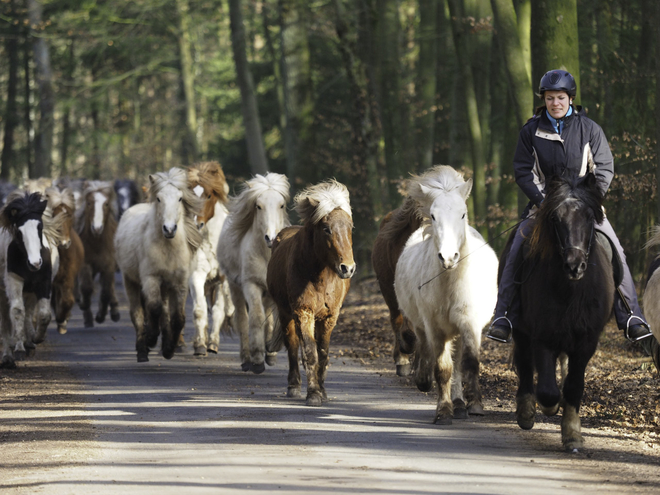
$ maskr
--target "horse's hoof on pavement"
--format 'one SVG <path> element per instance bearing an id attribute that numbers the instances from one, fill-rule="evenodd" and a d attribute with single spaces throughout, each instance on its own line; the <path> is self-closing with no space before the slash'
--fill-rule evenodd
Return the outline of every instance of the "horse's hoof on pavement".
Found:
<path id="1" fill-rule="evenodd" d="M 86 311 L 83 313 L 84 323 L 84 327 L 87 328 L 93 328 L 94 326 L 94 320 L 91 311 Z"/>
<path id="2" fill-rule="evenodd" d="M 116 309 L 111 309 L 110 312 L 111 320 L 114 322 L 116 322 L 120 320 L 120 312 Z"/>
<path id="3" fill-rule="evenodd" d="M 410 375 L 412 371 L 412 367 L 411 364 L 406 364 L 402 365 L 396 365 L 396 372 L 397 376 L 404 377 L 406 377 Z"/>
<path id="4" fill-rule="evenodd" d="M 166 349 L 168 350 L 163 349 L 162 352 L 163 357 L 168 360 L 172 359 L 172 358 L 174 355 L 176 349 Z"/>
<path id="5" fill-rule="evenodd" d="M 214 354 L 218 354 L 219 348 L 218 344 L 212 343 L 208 345 L 207 350 L 209 352 Z"/>
<path id="6" fill-rule="evenodd" d="M 264 372 L 265 370 L 265 365 L 264 363 L 260 363 L 258 364 L 252 364 L 250 370 L 255 374 L 260 374 Z"/>
<path id="7" fill-rule="evenodd" d="M 323 402 L 327 402 L 328 400 L 327 392 L 324 390 L 322 390 L 322 398 Z"/>
<path id="8" fill-rule="evenodd" d="M 465 404 L 463 400 L 459 399 L 455 399 L 453 402 L 454 407 L 453 416 L 454 419 L 469 419 L 468 411 Z"/>
<path id="9" fill-rule="evenodd" d="M 185 351 L 185 345 L 177 345 L 177 347 L 175 347 L 174 352 L 175 353 L 179 354 L 183 354 Z"/>
<path id="10" fill-rule="evenodd" d="M 311 395 L 309 395 L 306 400 L 306 405 L 312 407 L 317 407 L 322 406 L 322 398 L 321 394 L 317 393 Z"/>
<path id="11" fill-rule="evenodd" d="M 22 361 L 26 359 L 27 355 L 26 351 L 25 350 L 21 350 L 19 351 L 14 351 L 14 360 L 17 361 Z"/>
<path id="12" fill-rule="evenodd" d="M 102 314 L 98 313 L 97 314 L 95 318 L 95 321 L 100 324 L 104 322 L 106 317 Z"/>
<path id="13" fill-rule="evenodd" d="M 416 380 L 416 385 L 418 389 L 422 392 L 428 392 L 432 389 L 433 385 L 433 381 L 431 380 Z"/>
<path id="14" fill-rule="evenodd" d="M 149 361 L 148 354 L 146 353 L 138 353 L 137 356 L 137 362 L 147 362 Z"/>
<path id="15" fill-rule="evenodd" d="M 267 354 L 265 358 L 265 362 L 270 366 L 272 366 L 276 365 L 277 361 L 277 356 L 274 352 L 273 354 Z"/>
<path id="16" fill-rule="evenodd" d="M 206 357 L 207 355 L 207 350 L 206 346 L 200 345 L 202 346 L 194 346 L 194 355 L 197 356 L 202 357 Z"/>
<path id="17" fill-rule="evenodd" d="M 0 369 L 16 369 L 17 367 L 15 360 L 7 356 L 5 356 L 0 364 Z"/>
<path id="18" fill-rule="evenodd" d="M 484 416 L 485 414 L 482 404 L 478 403 L 476 403 L 468 406 L 468 411 L 469 415 L 480 416 Z"/>
<path id="19" fill-rule="evenodd" d="M 248 361 L 241 363 L 241 370 L 245 372 L 250 371 L 251 367 L 251 363 Z"/>
<path id="20" fill-rule="evenodd" d="M 33 343 L 36 344 L 40 344 L 44 342 L 46 338 L 44 334 L 43 336 L 39 337 L 35 336 L 32 340 Z"/>
<path id="21" fill-rule="evenodd" d="M 62 335 L 66 334 L 67 332 L 68 331 L 66 326 L 62 325 L 58 325 L 58 327 L 57 329 L 59 334 Z"/>
<path id="22" fill-rule="evenodd" d="M 26 346 L 26 357 L 28 357 L 30 358 L 35 356 L 36 352 L 36 348 L 34 347 L 30 347 Z"/>
<path id="23" fill-rule="evenodd" d="M 301 388 L 299 387 L 292 387 L 287 389 L 287 397 L 290 398 L 300 398 L 301 396 Z"/>
<path id="24" fill-rule="evenodd" d="M 580 438 L 575 438 L 567 441 L 562 441 L 565 451 L 571 453 L 578 453 L 583 448 L 584 444 L 583 440 Z"/>
<path id="25" fill-rule="evenodd" d="M 435 419 L 434 420 L 434 424 L 439 425 L 452 425 L 452 419 L 453 419 L 451 415 L 442 414 L 440 415 L 436 415 Z"/>
<path id="26" fill-rule="evenodd" d="M 547 407 L 543 406 L 540 407 L 543 414 L 547 416 L 554 416 L 558 413 L 560 406 L 559 402 L 554 406 Z"/>

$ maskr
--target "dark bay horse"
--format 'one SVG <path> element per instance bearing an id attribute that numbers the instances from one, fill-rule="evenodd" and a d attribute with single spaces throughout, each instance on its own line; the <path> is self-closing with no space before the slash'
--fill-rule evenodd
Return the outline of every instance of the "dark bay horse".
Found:
<path id="1" fill-rule="evenodd" d="M 596 350 L 599 337 L 612 312 L 614 285 L 611 261 L 606 250 L 595 238 L 595 225 L 603 220 L 602 199 L 595 176 L 590 173 L 583 180 L 577 181 L 555 178 L 549 181 L 547 195 L 537 215 L 529 241 L 530 252 L 521 269 L 521 319 L 513 328 L 515 362 L 519 378 L 516 415 L 519 426 L 525 430 L 533 427 L 537 399 L 545 415 L 554 415 L 563 406 L 561 425 L 562 444 L 568 451 L 575 451 L 583 446 L 580 424 L 579 409 L 584 389 L 584 377 L 586 366 Z M 561 391 L 556 379 L 556 364 L 559 357 L 565 355 L 568 359 L 568 369 Z M 536 389 L 534 394 L 534 370 L 538 373 Z"/>
<path id="2" fill-rule="evenodd" d="M 298 361 L 299 348 L 302 342 L 302 357 L 307 376 L 307 406 L 320 406 L 327 397 L 324 385 L 327 372 L 330 335 L 336 324 L 342 304 L 350 286 L 350 280 L 356 269 L 352 248 L 352 231 L 353 225 L 348 190 L 335 180 L 315 185 L 299 193 L 293 201 L 304 225 L 288 227 L 281 231 L 273 245 L 267 272 L 268 289 L 277 306 L 279 320 L 268 348 L 269 351 L 277 351 L 284 342 L 289 356 L 288 397 L 299 397 L 301 393 L 301 380 Z"/>
<path id="3" fill-rule="evenodd" d="M 416 203 L 412 198 L 408 197 L 402 206 L 388 213 L 382 221 L 372 249 L 372 263 L 379 285 L 380 290 L 388 307 L 390 315 L 390 321 L 394 334 L 393 357 L 395 362 L 397 376 L 408 376 L 411 371 L 410 357 L 414 348 L 416 337 L 409 323 L 401 313 L 394 288 L 394 279 L 397 262 L 410 235 L 420 227 L 422 222 Z"/>

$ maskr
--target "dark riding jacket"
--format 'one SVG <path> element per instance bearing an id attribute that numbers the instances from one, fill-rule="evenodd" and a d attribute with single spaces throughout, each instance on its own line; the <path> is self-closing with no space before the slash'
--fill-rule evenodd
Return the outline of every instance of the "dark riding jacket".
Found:
<path id="1" fill-rule="evenodd" d="M 583 177 L 588 172 L 593 172 L 597 178 L 600 190 L 605 195 L 613 177 L 613 157 L 602 128 L 586 116 L 581 106 L 573 107 L 573 113 L 563 119 L 564 125 L 561 135 L 557 133 L 544 110 L 530 119 L 521 130 L 513 163 L 516 182 L 531 202 L 530 206 L 534 205 L 538 207 L 544 198 L 546 179 L 552 176 L 575 177 Z"/>

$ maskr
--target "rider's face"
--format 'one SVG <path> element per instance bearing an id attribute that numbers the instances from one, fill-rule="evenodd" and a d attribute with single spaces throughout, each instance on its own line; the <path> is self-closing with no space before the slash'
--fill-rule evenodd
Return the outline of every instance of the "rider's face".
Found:
<path id="1" fill-rule="evenodd" d="M 551 116 L 555 119 L 560 119 L 564 117 L 568 111 L 569 108 L 572 101 L 567 93 L 563 91 L 546 91 L 544 94 L 544 100 L 546 108 Z"/>

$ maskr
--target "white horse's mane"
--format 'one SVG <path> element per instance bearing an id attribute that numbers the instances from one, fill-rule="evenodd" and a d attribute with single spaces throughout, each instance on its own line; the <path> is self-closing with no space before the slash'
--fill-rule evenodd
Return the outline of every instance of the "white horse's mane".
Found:
<path id="1" fill-rule="evenodd" d="M 53 186 L 51 186 L 45 190 L 44 194 L 50 207 L 54 210 L 61 205 L 63 205 L 71 211 L 75 211 L 75 201 L 72 189 L 66 188 L 60 190 Z"/>
<path id="2" fill-rule="evenodd" d="M 194 217 L 200 213 L 203 202 L 188 186 L 188 179 L 187 172 L 181 168 L 173 167 L 167 172 L 158 172 L 149 176 L 150 184 L 148 195 L 150 204 L 156 202 L 158 193 L 169 184 L 182 192 L 182 196 L 181 200 L 184 207 L 184 223 L 186 238 L 188 243 L 194 251 L 199 247 L 202 241 L 202 235 L 197 228 Z"/>
<path id="3" fill-rule="evenodd" d="M 227 233 L 236 239 L 240 239 L 245 235 L 252 225 L 254 219 L 256 202 L 258 197 L 265 192 L 269 190 L 273 190 L 281 194 L 284 200 L 288 203 L 290 196 L 288 179 L 284 175 L 270 172 L 265 175 L 258 174 L 243 184 L 241 192 L 236 196 L 230 198 L 228 206 L 231 220 L 227 227 Z"/>
<path id="4" fill-rule="evenodd" d="M 334 210 L 340 208 L 352 217 L 352 213 L 350 203 L 348 190 L 346 186 L 333 179 L 309 187 L 298 193 L 294 199 L 295 209 L 299 214 L 302 223 L 310 222 L 315 225 L 325 216 Z"/>
<path id="5" fill-rule="evenodd" d="M 444 165 L 436 165 L 420 175 L 413 175 L 408 181 L 407 187 L 409 196 L 417 202 L 418 206 L 418 210 L 424 218 L 430 218 L 430 207 L 439 194 L 450 192 L 465 184 L 463 175 L 450 166 Z"/>

